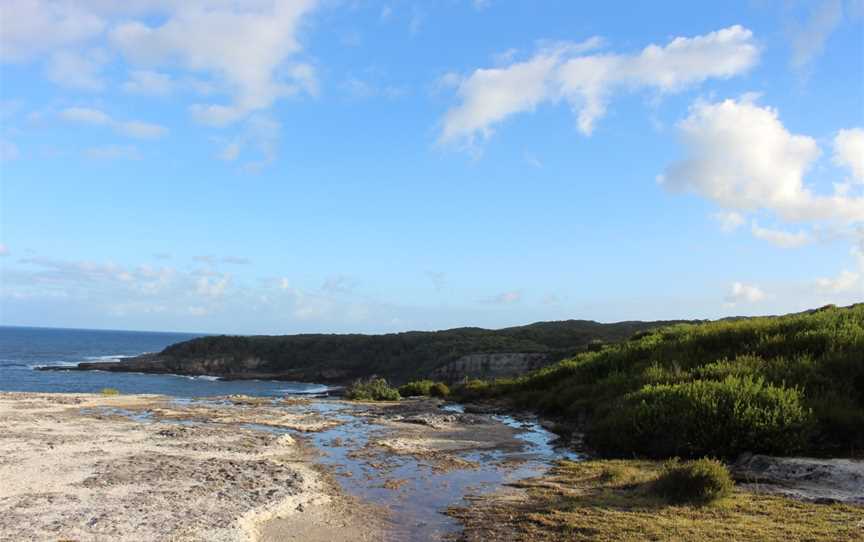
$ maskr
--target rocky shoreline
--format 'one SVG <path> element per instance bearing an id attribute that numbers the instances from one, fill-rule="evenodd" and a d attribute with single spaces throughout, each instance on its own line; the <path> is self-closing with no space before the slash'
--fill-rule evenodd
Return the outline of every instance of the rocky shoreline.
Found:
<path id="1" fill-rule="evenodd" d="M 442 411 L 439 401 L 409 400 L 396 403 L 362 404 L 332 400 L 235 396 L 188 401 L 156 395 L 61 394 L 0 392 L 0 540 L 72 540 L 271 541 L 438 540 L 459 526 L 440 512 L 476 483 L 499 485 L 524 458 L 508 464 L 506 454 L 517 456 L 528 448 L 517 436 L 525 430 L 505 424 L 491 416 Z M 357 491 L 345 492 L 346 484 Z"/>
<path id="2" fill-rule="evenodd" d="M 235 396 L 190 400 L 154 395 L 0 393 L 0 540 L 73 540 L 270 541 L 295 540 L 306 542 L 553 539 L 530 526 L 537 511 L 559 514 L 545 489 L 561 487 L 564 510 L 572 498 L 608 498 L 593 474 L 579 479 L 577 468 L 589 473 L 609 465 L 557 447 L 536 418 L 508 415 L 489 408 L 467 408 L 434 400 L 413 399 L 386 403 L 360 403 L 337 400 Z M 864 519 L 864 461 L 747 456 L 731 468 L 739 482 L 736 499 L 757 511 L 762 502 L 783 511 L 801 510 L 827 517 L 835 511 Z M 640 504 L 645 496 L 630 482 L 607 489 Z M 647 472 L 660 468 L 658 462 L 634 461 L 612 471 L 638 466 Z M 470 497 L 470 508 L 457 508 Z M 453 505 L 451 517 L 440 514 Z"/>
<path id="3" fill-rule="evenodd" d="M 330 503 L 331 509 L 350 508 L 321 472 L 313 467 L 310 450 L 292 437 L 251 430 L 243 424 L 268 419 L 268 413 L 259 407 L 231 409 L 221 421 L 207 420 L 197 409 L 181 406 L 162 396 L 110 396 L 74 394 L 0 393 L 0 400 L 0 527 L 0 540 L 196 540 L 233 541 L 269 540 L 261 535 L 260 527 L 277 517 L 289 517 L 306 506 Z M 278 424 L 304 431 L 316 430 L 330 422 L 313 413 L 278 414 Z M 354 526 L 361 539 L 376 540 L 375 515 L 367 510 Z M 159 418 L 161 423 L 148 423 L 147 418 Z"/>

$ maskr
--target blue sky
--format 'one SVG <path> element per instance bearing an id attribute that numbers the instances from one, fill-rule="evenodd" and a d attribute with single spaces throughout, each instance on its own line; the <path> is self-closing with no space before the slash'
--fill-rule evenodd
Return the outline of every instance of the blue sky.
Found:
<path id="1" fill-rule="evenodd" d="M 864 1 L 630 2 L 508 1 L 170 0 L 10 0 L 0 10 L 0 324 L 256 333 L 436 329 L 466 325 L 499 327 L 541 320 L 580 318 L 607 321 L 782 313 L 864 298 Z"/>

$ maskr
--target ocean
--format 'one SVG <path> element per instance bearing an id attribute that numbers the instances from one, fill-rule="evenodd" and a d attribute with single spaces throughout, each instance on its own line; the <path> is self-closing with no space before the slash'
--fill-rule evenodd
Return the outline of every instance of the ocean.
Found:
<path id="1" fill-rule="evenodd" d="M 38 371 L 41 366 L 73 366 L 80 362 L 113 361 L 149 352 L 158 352 L 168 345 L 200 336 L 195 334 L 160 332 L 143 332 L 0 326 L 0 391 L 63 392 L 92 393 L 107 388 L 114 388 L 125 394 L 140 393 L 161 394 L 179 397 L 203 397 L 234 394 L 265 396 L 318 393 L 327 390 L 326 386 L 314 384 L 277 381 L 223 381 L 211 376 L 154 375 L 137 373 L 114 373 L 99 371 Z"/>

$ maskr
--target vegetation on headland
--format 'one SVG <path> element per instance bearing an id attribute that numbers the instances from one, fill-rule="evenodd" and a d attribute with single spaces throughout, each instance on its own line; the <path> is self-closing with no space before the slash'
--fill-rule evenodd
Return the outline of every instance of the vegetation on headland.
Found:
<path id="1" fill-rule="evenodd" d="M 758 494 L 737 488 L 713 503 L 695 502 L 671 504 L 658 490 L 658 482 L 669 470 L 663 462 L 644 460 L 594 460 L 582 462 L 563 462 L 543 477 L 511 484 L 526 490 L 521 497 L 492 495 L 475 500 L 469 507 L 450 509 L 449 514 L 459 519 L 465 529 L 458 539 L 465 542 L 520 541 L 640 541 L 644 540 L 704 542 L 708 541 L 785 542 L 792 540 L 822 540 L 834 542 L 860 540 L 864 531 L 863 516 L 860 506 L 841 504 L 816 504 L 777 496 Z"/>
<path id="2" fill-rule="evenodd" d="M 431 376 L 434 370 L 465 355 L 480 353 L 544 353 L 553 362 L 605 343 L 623 340 L 637 332 L 669 324 L 674 322 L 625 322 L 606 324 L 581 319 L 556 322 L 545 322 L 496 330 L 476 328 L 461 328 L 431 332 L 411 332 L 377 335 L 345 334 L 307 334 L 276 336 L 207 336 L 171 345 L 150 360 L 140 363 L 133 359 L 115 365 L 108 370 L 127 370 L 189 374 L 211 374 L 230 377 L 240 377 L 251 372 L 277 378 L 319 382 L 348 382 L 373 375 L 398 383 Z"/>
<path id="3" fill-rule="evenodd" d="M 470 381 L 455 391 L 464 400 L 495 397 L 507 400 L 516 405 L 574 421 L 582 419 L 588 445 L 607 456 L 692 457 L 732 457 L 745 451 L 784 455 L 800 452 L 854 454 L 864 449 L 864 303 L 846 308 L 830 307 L 793 315 L 677 325 L 638 334 L 627 341 L 581 354 L 519 378 L 492 382 Z"/>
<path id="4" fill-rule="evenodd" d="M 450 389 L 444 382 L 438 382 L 426 379 L 410 382 L 399 387 L 399 393 L 404 397 L 424 396 L 426 397 L 447 398 L 450 394 Z"/>
<path id="5" fill-rule="evenodd" d="M 382 378 L 359 379 L 345 390 L 346 399 L 361 401 L 397 401 L 401 399 L 399 390 L 390 386 L 386 380 Z"/>

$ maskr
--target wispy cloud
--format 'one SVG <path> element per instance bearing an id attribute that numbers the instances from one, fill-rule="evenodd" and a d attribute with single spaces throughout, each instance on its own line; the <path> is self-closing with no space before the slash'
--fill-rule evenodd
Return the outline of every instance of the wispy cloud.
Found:
<path id="1" fill-rule="evenodd" d="M 132 145 L 106 145 L 88 148 L 84 151 L 84 155 L 89 159 L 102 161 L 123 160 L 140 160 L 142 157 L 138 148 Z"/>
<path id="2" fill-rule="evenodd" d="M 142 139 L 159 139 L 169 131 L 163 126 L 138 120 L 120 121 L 113 118 L 102 110 L 82 107 L 71 107 L 62 110 L 59 114 L 60 118 L 68 122 L 98 126 L 102 126 L 110 128 L 119 134 L 133 138 Z"/>

